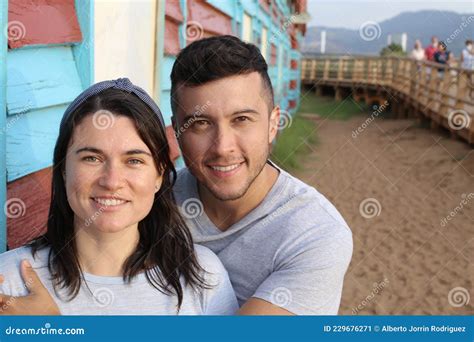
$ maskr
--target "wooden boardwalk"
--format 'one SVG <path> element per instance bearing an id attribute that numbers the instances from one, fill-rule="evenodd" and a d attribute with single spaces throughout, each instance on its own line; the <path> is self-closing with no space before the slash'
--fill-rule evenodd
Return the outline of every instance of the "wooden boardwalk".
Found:
<path id="1" fill-rule="evenodd" d="M 356 101 L 364 101 L 368 104 L 376 103 L 381 104 L 388 102 L 392 110 L 399 118 L 412 117 L 431 120 L 431 127 L 442 126 L 449 130 L 453 137 L 460 137 L 470 144 L 474 144 L 474 71 L 424 61 L 420 62 L 408 58 L 388 57 L 335 57 L 329 58 L 320 57 L 302 59 L 302 70 L 301 81 L 303 86 L 313 87 L 318 94 L 322 94 L 328 88 L 334 91 L 336 99 L 343 99 L 351 94 Z"/>

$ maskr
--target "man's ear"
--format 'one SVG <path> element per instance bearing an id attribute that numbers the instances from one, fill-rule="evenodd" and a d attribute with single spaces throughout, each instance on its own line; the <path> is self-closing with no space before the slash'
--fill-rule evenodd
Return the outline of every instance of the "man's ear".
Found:
<path id="1" fill-rule="evenodd" d="M 273 109 L 270 114 L 269 135 L 269 144 L 271 144 L 275 138 L 278 132 L 280 117 L 280 106 L 276 105 Z"/>
<path id="2" fill-rule="evenodd" d="M 178 124 L 176 118 L 177 117 L 173 114 L 171 117 L 172 126 L 176 135 L 177 135 L 178 131 Z"/>

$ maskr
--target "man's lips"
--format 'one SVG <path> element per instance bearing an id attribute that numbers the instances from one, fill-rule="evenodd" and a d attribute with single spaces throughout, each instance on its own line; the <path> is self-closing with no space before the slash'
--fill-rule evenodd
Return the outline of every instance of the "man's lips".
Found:
<path id="1" fill-rule="evenodd" d="M 212 174 L 220 178 L 223 178 L 231 176 L 237 173 L 242 167 L 242 165 L 246 162 L 239 162 L 237 163 L 215 164 L 207 164 L 207 167 L 210 169 Z"/>

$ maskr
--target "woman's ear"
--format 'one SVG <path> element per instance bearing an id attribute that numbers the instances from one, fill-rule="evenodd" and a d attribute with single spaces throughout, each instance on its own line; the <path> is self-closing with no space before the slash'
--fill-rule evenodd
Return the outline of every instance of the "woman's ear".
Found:
<path id="1" fill-rule="evenodd" d="M 158 177 L 155 183 L 155 193 L 157 193 L 160 189 L 162 184 L 163 176 L 158 176 Z"/>

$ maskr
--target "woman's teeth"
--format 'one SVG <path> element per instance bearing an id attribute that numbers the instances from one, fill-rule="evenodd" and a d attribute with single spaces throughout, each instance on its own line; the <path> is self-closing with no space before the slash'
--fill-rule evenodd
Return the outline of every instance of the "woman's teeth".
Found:
<path id="1" fill-rule="evenodd" d="M 94 198 L 93 200 L 98 203 L 102 205 L 109 206 L 115 206 L 120 205 L 126 203 L 126 201 L 125 200 L 113 199 L 108 199 Z"/>

